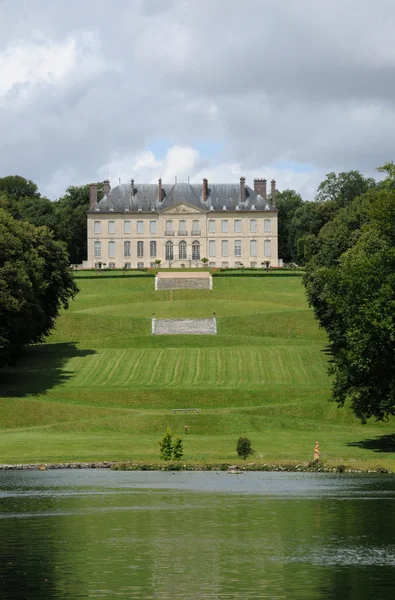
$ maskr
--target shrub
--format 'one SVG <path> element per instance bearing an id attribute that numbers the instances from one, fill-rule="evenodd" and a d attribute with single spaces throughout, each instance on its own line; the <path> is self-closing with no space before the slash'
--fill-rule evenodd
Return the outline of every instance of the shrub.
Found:
<path id="1" fill-rule="evenodd" d="M 166 432 L 162 438 L 163 439 L 159 441 L 160 451 L 160 457 L 161 459 L 166 461 L 170 461 L 172 457 L 172 449 L 173 451 L 172 442 L 172 432 L 168 427 L 166 431 Z"/>
<path id="2" fill-rule="evenodd" d="M 173 458 L 176 460 L 180 460 L 183 456 L 183 443 L 181 438 L 180 437 L 176 437 L 174 441 L 173 448 Z"/>
<path id="3" fill-rule="evenodd" d="M 252 448 L 251 445 L 251 441 L 246 437 L 239 437 L 237 444 L 236 450 L 239 457 L 244 459 L 244 460 L 255 452 Z"/>

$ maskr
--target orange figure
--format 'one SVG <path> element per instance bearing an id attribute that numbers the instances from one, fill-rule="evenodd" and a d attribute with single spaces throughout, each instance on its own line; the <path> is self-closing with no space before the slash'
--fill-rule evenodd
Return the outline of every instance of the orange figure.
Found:
<path id="1" fill-rule="evenodd" d="M 319 461 L 320 459 L 320 449 L 319 444 L 317 441 L 314 448 L 314 461 Z"/>

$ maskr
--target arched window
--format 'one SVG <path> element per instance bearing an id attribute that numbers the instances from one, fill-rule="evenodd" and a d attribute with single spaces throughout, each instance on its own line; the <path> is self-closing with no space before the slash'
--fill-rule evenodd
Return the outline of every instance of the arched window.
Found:
<path id="1" fill-rule="evenodd" d="M 99 241 L 95 241 L 94 244 L 94 257 L 99 258 L 101 257 L 101 242 Z"/>
<path id="2" fill-rule="evenodd" d="M 171 241 L 167 241 L 165 245 L 165 256 L 166 260 L 173 260 L 174 256 L 173 251 L 173 242 Z"/>
<path id="3" fill-rule="evenodd" d="M 179 244 L 179 259 L 184 260 L 187 258 L 187 245 L 185 241 L 180 241 Z"/>
<path id="4" fill-rule="evenodd" d="M 200 260 L 200 245 L 199 241 L 194 241 L 192 244 L 192 259 L 195 260 Z"/>

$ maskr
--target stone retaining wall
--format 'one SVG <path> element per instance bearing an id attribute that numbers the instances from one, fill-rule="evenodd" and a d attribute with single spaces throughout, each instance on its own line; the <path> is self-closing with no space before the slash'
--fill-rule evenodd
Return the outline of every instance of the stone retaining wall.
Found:
<path id="1" fill-rule="evenodd" d="M 208 290 L 212 289 L 212 277 L 200 278 L 187 277 L 162 278 L 158 277 L 160 278 L 156 278 L 155 285 L 155 289 L 159 290 L 182 289 L 203 289 Z"/>
<path id="2" fill-rule="evenodd" d="M 152 335 L 174 335 L 178 334 L 195 335 L 214 335 L 217 333 L 216 318 L 204 319 L 160 319 L 152 318 Z"/>

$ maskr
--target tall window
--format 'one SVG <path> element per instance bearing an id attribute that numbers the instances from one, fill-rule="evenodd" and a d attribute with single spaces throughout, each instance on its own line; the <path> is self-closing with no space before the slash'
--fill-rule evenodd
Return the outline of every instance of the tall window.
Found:
<path id="1" fill-rule="evenodd" d="M 152 258 L 156 258 L 157 254 L 157 245 L 156 241 L 152 241 L 154 240 L 150 241 L 150 257 Z"/>
<path id="2" fill-rule="evenodd" d="M 142 241 L 138 241 L 137 244 L 137 257 L 144 257 L 144 242 Z"/>
<path id="3" fill-rule="evenodd" d="M 192 234 L 196 234 L 201 232 L 200 231 L 199 220 L 193 220 L 192 223 Z"/>
<path id="4" fill-rule="evenodd" d="M 108 224 L 108 233 L 111 234 L 115 234 L 115 221 L 109 221 Z"/>
<path id="5" fill-rule="evenodd" d="M 179 223 L 179 232 L 182 233 L 186 233 L 186 221 L 184 220 L 180 220 Z"/>
<path id="6" fill-rule="evenodd" d="M 150 233 L 152 234 L 156 234 L 157 232 L 157 225 L 156 221 L 150 221 Z"/>
<path id="7" fill-rule="evenodd" d="M 131 221 L 129 220 L 125 220 L 124 223 L 124 233 L 126 234 L 130 234 L 131 232 Z"/>
<path id="8" fill-rule="evenodd" d="M 144 222 L 142 221 L 137 221 L 137 232 L 138 234 L 142 234 L 144 231 Z"/>
<path id="9" fill-rule="evenodd" d="M 101 256 L 101 246 L 102 246 L 100 241 L 95 241 L 94 244 L 94 257 L 96 258 L 100 258 Z"/>
<path id="10" fill-rule="evenodd" d="M 269 240 L 265 240 L 264 243 L 264 256 L 266 257 L 270 257 L 271 255 L 271 241 Z"/>
<path id="11" fill-rule="evenodd" d="M 126 257 L 130 257 L 131 255 L 131 242 L 129 241 L 124 241 L 124 256 Z"/>
<path id="12" fill-rule="evenodd" d="M 221 220 L 221 232 L 224 233 L 228 233 L 228 220 Z"/>
<path id="13" fill-rule="evenodd" d="M 187 258 L 187 245 L 185 241 L 180 241 L 179 244 L 179 259 L 184 260 Z"/>
<path id="14" fill-rule="evenodd" d="M 234 224 L 234 232 L 237 233 L 241 233 L 241 219 L 235 219 Z"/>
<path id="15" fill-rule="evenodd" d="M 221 252 L 223 257 L 227 257 L 229 255 L 228 250 L 228 240 L 222 240 L 221 245 Z"/>
<path id="16" fill-rule="evenodd" d="M 216 255 L 216 247 L 215 240 L 210 240 L 209 243 L 209 257 L 215 257 Z"/>
<path id="17" fill-rule="evenodd" d="M 251 219 L 250 222 L 250 232 L 252 233 L 256 233 L 257 231 L 257 220 L 255 219 Z"/>
<path id="18" fill-rule="evenodd" d="M 264 222 L 264 232 L 269 233 L 271 232 L 271 219 L 265 219 Z"/>
<path id="19" fill-rule="evenodd" d="M 169 241 L 167 241 L 165 245 L 165 256 L 166 260 L 173 260 L 174 256 L 173 249 L 173 242 Z"/>
<path id="20" fill-rule="evenodd" d="M 210 219 L 208 222 L 208 232 L 211 233 L 215 233 L 215 221 L 214 219 Z"/>
<path id="21" fill-rule="evenodd" d="M 94 233 L 96 234 L 100 234 L 101 232 L 101 221 L 95 221 L 94 224 Z"/>
<path id="22" fill-rule="evenodd" d="M 200 244 L 198 241 L 194 241 L 192 244 L 192 259 L 195 260 L 200 260 Z"/>
<path id="23" fill-rule="evenodd" d="M 235 240 L 235 256 L 241 256 L 241 240 Z"/>
<path id="24" fill-rule="evenodd" d="M 250 240 L 250 256 L 255 257 L 257 256 L 257 241 L 255 240 Z"/>
<path id="25" fill-rule="evenodd" d="M 115 241 L 109 241 L 108 246 L 108 255 L 110 258 L 114 258 L 115 256 Z"/>
<path id="26" fill-rule="evenodd" d="M 171 233 L 173 232 L 173 221 L 171 220 L 166 220 L 166 232 Z"/>

